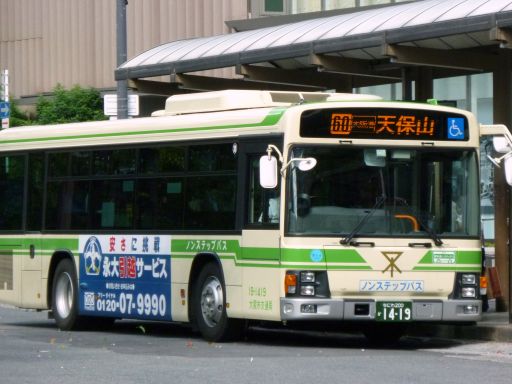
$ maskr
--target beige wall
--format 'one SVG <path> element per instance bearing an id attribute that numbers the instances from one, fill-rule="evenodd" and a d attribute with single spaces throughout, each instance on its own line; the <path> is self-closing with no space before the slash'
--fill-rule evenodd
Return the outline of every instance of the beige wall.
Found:
<path id="1" fill-rule="evenodd" d="M 0 69 L 8 69 L 10 76 L 10 95 L 15 98 L 37 95 L 44 92 L 50 92 L 58 82 L 67 87 L 77 84 L 99 88 L 115 88 L 114 71 L 116 64 L 115 26 L 116 20 L 116 0 L 0 0 Z M 159 44 L 180 39 L 221 34 L 229 32 L 223 21 L 247 18 L 247 0 L 130 0 L 127 8 L 128 50 L 128 59 Z M 220 76 L 227 76 L 230 71 L 222 70 L 215 73 Z"/>

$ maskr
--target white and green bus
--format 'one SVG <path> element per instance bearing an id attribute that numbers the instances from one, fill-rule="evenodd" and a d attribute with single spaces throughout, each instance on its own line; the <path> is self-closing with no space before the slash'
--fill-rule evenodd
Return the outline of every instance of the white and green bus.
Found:
<path id="1" fill-rule="evenodd" d="M 473 322 L 481 317 L 480 278 L 482 267 L 479 202 L 479 138 L 485 132 L 500 136 L 495 147 L 506 154 L 493 160 L 508 162 L 512 142 L 505 126 L 480 126 L 471 112 L 429 104 L 386 102 L 369 95 L 251 91 L 222 91 L 169 97 L 163 110 L 150 117 L 125 120 L 14 128 L 0 131 L 0 302 L 22 307 L 48 311 L 63 331 L 124 318 L 192 323 L 207 340 L 218 341 L 238 337 L 250 320 L 289 323 L 321 322 L 358 324 L 368 337 L 399 337 L 407 324 L 414 322 Z"/>

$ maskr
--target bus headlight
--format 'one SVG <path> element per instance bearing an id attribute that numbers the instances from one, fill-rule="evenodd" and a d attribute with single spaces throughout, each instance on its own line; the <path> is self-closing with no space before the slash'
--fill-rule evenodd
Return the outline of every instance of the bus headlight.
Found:
<path id="1" fill-rule="evenodd" d="M 454 283 L 454 287 L 452 292 L 449 296 L 450 299 L 481 299 L 480 282 L 480 273 L 456 272 L 455 277 Z"/>
<path id="2" fill-rule="evenodd" d="M 300 277 L 301 283 L 311 283 L 315 282 L 315 273 L 310 271 L 303 271 L 300 273 Z"/>
<path id="3" fill-rule="evenodd" d="M 315 287 L 311 285 L 302 285 L 300 290 L 300 294 L 304 296 L 314 296 L 315 294 Z"/>
<path id="4" fill-rule="evenodd" d="M 463 298 L 475 298 L 476 296 L 476 291 L 474 287 L 463 287 L 461 292 Z"/>
<path id="5" fill-rule="evenodd" d="M 476 285 L 476 278 L 475 274 L 462 274 L 461 280 L 463 285 Z"/>
<path id="6" fill-rule="evenodd" d="M 326 298 L 330 297 L 330 292 L 329 288 L 327 271 L 310 271 L 290 270 L 285 273 L 284 288 L 286 297 L 294 297 L 303 296 L 321 298 Z"/>

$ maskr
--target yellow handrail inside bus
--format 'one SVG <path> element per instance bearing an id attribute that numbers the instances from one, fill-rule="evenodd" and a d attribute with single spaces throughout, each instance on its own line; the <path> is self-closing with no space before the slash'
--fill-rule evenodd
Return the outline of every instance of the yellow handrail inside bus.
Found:
<path id="1" fill-rule="evenodd" d="M 401 214 L 397 214 L 393 216 L 397 219 L 403 219 L 410 220 L 412 224 L 414 232 L 418 232 L 419 230 L 419 224 L 417 220 L 414 216 L 410 215 Z"/>

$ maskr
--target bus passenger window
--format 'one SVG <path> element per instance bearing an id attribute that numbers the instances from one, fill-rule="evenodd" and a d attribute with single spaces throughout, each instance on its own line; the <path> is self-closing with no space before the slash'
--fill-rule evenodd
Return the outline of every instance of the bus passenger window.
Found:
<path id="1" fill-rule="evenodd" d="M 24 189 L 25 156 L 21 155 L 19 156 L 0 156 L 0 201 L 2 205 L 2 212 L 0 215 L 0 230 L 22 230 L 22 220 Z"/>

